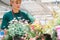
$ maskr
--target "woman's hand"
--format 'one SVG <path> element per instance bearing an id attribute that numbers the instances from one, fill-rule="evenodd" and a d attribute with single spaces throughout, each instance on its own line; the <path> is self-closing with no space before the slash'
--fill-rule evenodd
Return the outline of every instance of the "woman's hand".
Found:
<path id="1" fill-rule="evenodd" d="M 7 35 L 7 29 L 4 29 L 4 35 Z"/>

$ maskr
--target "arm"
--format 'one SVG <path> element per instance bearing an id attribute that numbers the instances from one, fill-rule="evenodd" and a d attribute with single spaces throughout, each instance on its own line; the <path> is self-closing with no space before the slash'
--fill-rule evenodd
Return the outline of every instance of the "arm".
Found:
<path id="1" fill-rule="evenodd" d="M 35 19 L 31 14 L 27 14 L 27 16 L 29 19 L 29 23 L 32 23 L 30 24 L 34 23 Z"/>
<path id="2" fill-rule="evenodd" d="M 1 27 L 1 29 L 3 29 L 7 28 L 8 22 L 8 20 L 6 14 L 3 16 Z"/>
<path id="3" fill-rule="evenodd" d="M 28 23 L 31 25 L 32 24 L 38 24 L 36 23 L 40 24 L 39 21 L 40 20 L 35 19 L 30 13 L 22 10 L 22 11 L 25 15 L 26 19 L 30 20 L 29 21 Z"/>
<path id="4" fill-rule="evenodd" d="M 8 16 L 4 15 L 2 21 L 1 28 L 4 32 L 4 35 L 8 34 L 7 33 L 7 30 L 4 28 L 8 28 L 7 27 L 8 20 L 7 22 L 7 17 Z M 4 40 L 4 37 L 2 39 Z"/>
<path id="5" fill-rule="evenodd" d="M 30 21 L 31 25 L 36 24 L 40 24 L 38 19 L 36 19 L 30 14 L 28 14 L 28 17 Z"/>

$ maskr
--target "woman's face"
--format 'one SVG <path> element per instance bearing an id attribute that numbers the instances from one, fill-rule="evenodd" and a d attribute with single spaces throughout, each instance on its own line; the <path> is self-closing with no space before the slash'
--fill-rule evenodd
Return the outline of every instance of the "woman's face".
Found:
<path id="1" fill-rule="evenodd" d="M 21 1 L 22 0 L 14 0 L 12 3 L 11 1 L 12 9 L 19 10 L 20 9 Z"/>

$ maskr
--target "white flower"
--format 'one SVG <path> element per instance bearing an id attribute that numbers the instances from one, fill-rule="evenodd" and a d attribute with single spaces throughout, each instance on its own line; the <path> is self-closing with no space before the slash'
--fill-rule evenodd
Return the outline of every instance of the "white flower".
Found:
<path id="1" fill-rule="evenodd" d="M 9 28 L 8 31 L 10 36 L 14 36 L 16 34 L 21 35 L 25 35 L 23 34 L 28 33 L 28 31 L 29 27 L 28 29 L 29 25 L 27 28 L 27 24 L 24 24 L 23 21 L 22 23 L 20 19 L 18 23 L 18 20 L 17 22 L 15 18 L 13 21 L 12 20 L 8 27 Z M 13 22 L 14 22 L 14 23 L 13 24 Z"/>

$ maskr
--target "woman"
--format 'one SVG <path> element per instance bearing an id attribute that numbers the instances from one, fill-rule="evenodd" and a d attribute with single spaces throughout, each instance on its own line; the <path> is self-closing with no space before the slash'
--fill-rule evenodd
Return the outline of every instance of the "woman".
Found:
<path id="1" fill-rule="evenodd" d="M 2 29 L 4 30 L 4 35 L 6 35 L 7 31 L 6 29 L 8 29 L 9 22 L 15 18 L 19 21 L 20 20 L 23 20 L 24 19 L 29 21 L 27 22 L 31 24 L 35 21 L 34 17 L 27 13 L 21 10 L 20 11 L 20 7 L 22 0 L 10 0 L 10 4 L 12 8 L 12 10 L 4 14 L 2 21 L 1 28 Z M 20 16 L 20 19 L 19 18 Z"/>
<path id="2" fill-rule="evenodd" d="M 20 11 L 20 7 L 22 0 L 10 0 L 10 4 L 12 8 L 12 10 L 4 14 L 1 26 L 1 29 L 5 29 L 3 30 L 8 29 L 9 22 L 15 18 L 18 20 L 18 21 L 24 19 L 29 21 L 27 22 L 31 24 L 35 21 L 34 17 L 29 14 L 28 13 L 21 10 Z M 19 18 L 20 16 L 20 20 Z"/>

